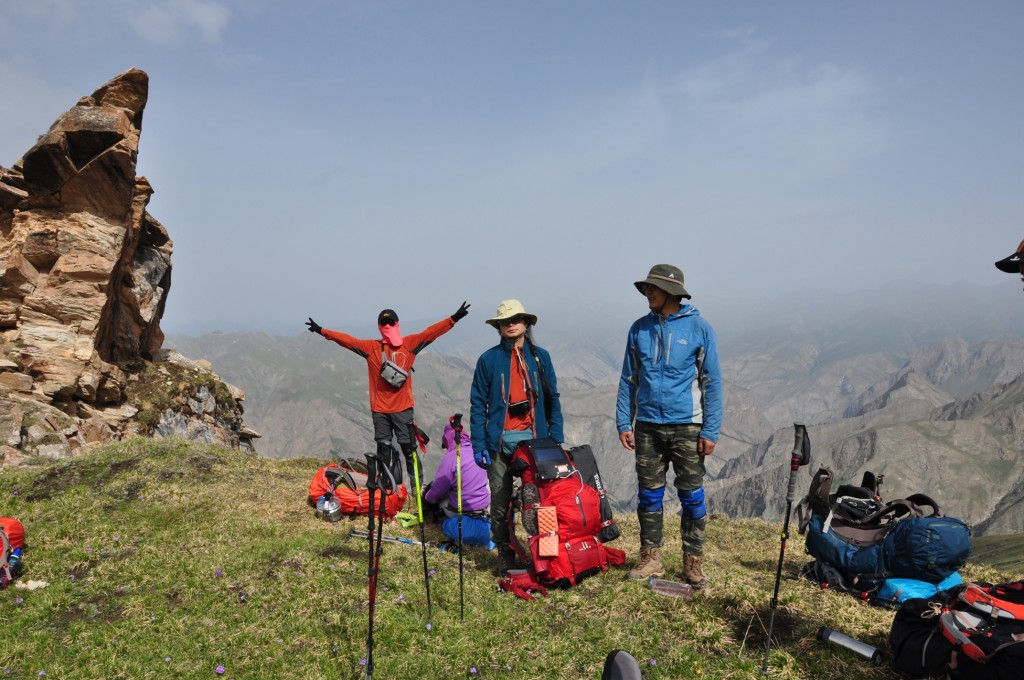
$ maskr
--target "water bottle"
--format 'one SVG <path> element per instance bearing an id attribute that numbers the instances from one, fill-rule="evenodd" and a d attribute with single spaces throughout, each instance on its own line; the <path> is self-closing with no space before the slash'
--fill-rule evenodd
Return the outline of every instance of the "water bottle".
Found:
<path id="1" fill-rule="evenodd" d="M 324 518 L 326 500 L 326 496 L 321 496 L 317 499 L 316 508 L 316 516 L 321 519 L 325 519 Z"/>
<path id="2" fill-rule="evenodd" d="M 648 586 L 655 592 L 667 596 L 688 599 L 692 598 L 694 594 L 694 589 L 689 583 L 685 583 L 661 579 L 659 579 L 652 575 L 648 579 Z"/>
<path id="3" fill-rule="evenodd" d="M 21 558 L 17 551 L 10 555 L 9 561 L 9 565 L 11 573 L 13 577 L 17 577 L 19 574 L 21 562 Z"/>
<path id="4" fill-rule="evenodd" d="M 818 636 L 819 641 L 832 643 L 850 650 L 878 665 L 883 662 L 883 653 L 880 649 L 861 641 L 850 637 L 838 631 L 823 626 L 819 629 Z"/>

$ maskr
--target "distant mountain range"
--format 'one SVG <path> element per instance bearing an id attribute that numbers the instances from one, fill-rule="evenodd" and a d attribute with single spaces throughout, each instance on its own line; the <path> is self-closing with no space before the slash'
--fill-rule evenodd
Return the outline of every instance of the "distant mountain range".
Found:
<path id="1" fill-rule="evenodd" d="M 712 510 L 732 516 L 780 517 L 784 509 L 793 421 L 809 424 L 814 463 L 832 466 L 840 480 L 858 481 L 865 468 L 885 475 L 882 497 L 893 498 L 919 491 L 932 495 L 948 513 L 974 523 L 977 533 L 1024 532 L 1024 478 L 1020 464 L 1024 438 L 1024 299 L 1014 286 L 987 288 L 959 284 L 937 288 L 907 284 L 834 299 L 694 300 L 718 332 L 726 388 L 723 436 L 707 467 L 714 478 L 707 485 Z M 373 449 L 367 398 L 365 362 L 352 352 L 303 331 L 288 338 L 259 333 L 212 333 L 197 337 L 170 336 L 164 344 L 190 357 L 209 359 L 218 375 L 246 390 L 246 424 L 263 434 L 256 450 L 269 457 L 359 455 Z M 569 443 L 589 443 L 596 452 L 612 498 L 621 513 L 634 507 L 635 481 L 631 455 L 620 447 L 614 425 L 614 404 L 626 330 L 645 308 L 617 309 L 599 305 L 572 304 L 563 309 L 546 308 L 537 329 L 537 342 L 551 351 L 558 377 Z M 498 339 L 479 313 L 467 318 L 419 356 L 414 374 L 417 422 L 437 439 L 449 415 L 468 411 L 469 386 L 476 357 Z M 375 328 L 317 320 L 363 337 L 374 337 Z M 408 333 L 436 319 L 402 323 Z M 811 470 L 801 474 L 799 493 L 805 493 Z M 431 473 L 440 457 L 427 455 L 426 468 Z M 674 508 L 674 493 L 665 499 Z"/>

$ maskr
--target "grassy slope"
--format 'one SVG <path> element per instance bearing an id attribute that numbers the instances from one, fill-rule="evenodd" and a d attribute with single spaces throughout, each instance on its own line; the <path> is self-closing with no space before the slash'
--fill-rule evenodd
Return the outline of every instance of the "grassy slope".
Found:
<path id="1" fill-rule="evenodd" d="M 309 479 L 323 462 L 310 459 L 274 461 L 216 448 L 139 439 L 103 448 L 72 460 L 0 472 L 0 514 L 21 518 L 29 533 L 23 580 L 46 581 L 48 586 L 32 591 L 12 587 L 0 592 L 0 670 L 9 677 L 88 678 L 211 678 L 223 664 L 226 678 L 361 678 L 367 630 L 366 542 L 347 537 L 352 528 L 365 529 L 365 519 L 327 524 L 316 520 L 304 501 Z M 714 518 L 709 529 L 708 570 L 714 581 L 706 593 L 689 602 L 658 596 L 617 569 L 530 603 L 495 590 L 494 560 L 486 551 L 468 550 L 465 556 L 465 623 L 459 623 L 458 555 L 430 550 L 433 627 L 428 631 L 420 549 L 403 545 L 385 544 L 376 612 L 376 678 L 599 678 L 605 653 L 623 647 L 641 659 L 645 678 L 761 678 L 764 639 L 779 547 L 779 527 L 757 521 Z M 816 631 L 823 624 L 880 647 L 885 645 L 893 613 L 787 578 L 782 584 L 773 637 L 771 676 L 779 678 L 896 678 L 841 649 L 815 642 Z M 622 516 L 624 537 L 613 544 L 636 556 L 636 517 Z M 680 569 L 678 530 L 670 519 L 667 565 L 673 578 Z M 808 559 L 796 535 L 787 547 L 786 572 L 791 574 Z M 998 580 L 1008 574 L 970 564 L 964 577 Z M 385 532 L 417 539 L 420 531 L 389 523 Z"/>

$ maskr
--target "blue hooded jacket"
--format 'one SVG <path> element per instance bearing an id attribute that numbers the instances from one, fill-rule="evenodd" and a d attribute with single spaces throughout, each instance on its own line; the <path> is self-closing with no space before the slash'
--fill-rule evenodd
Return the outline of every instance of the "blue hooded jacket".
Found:
<path id="1" fill-rule="evenodd" d="M 656 424 L 702 424 L 701 437 L 713 442 L 718 442 L 723 412 L 722 381 L 715 333 L 710 325 L 692 305 L 684 305 L 679 312 L 666 318 L 652 312 L 634 322 L 628 334 L 617 399 L 616 424 L 619 433 L 633 430 L 633 421 L 641 421 Z"/>
<path id="2" fill-rule="evenodd" d="M 471 388 L 471 416 L 470 423 L 472 444 L 474 451 L 488 451 L 493 458 L 501 451 L 500 442 L 506 418 L 510 389 L 511 343 L 503 338 L 499 344 L 485 351 L 478 359 Z M 530 384 L 537 390 L 534 401 L 535 438 L 551 437 L 560 443 L 564 442 L 563 423 L 555 372 L 548 352 L 541 347 L 523 345 L 523 356 L 529 375 Z M 537 360 L 542 364 L 544 378 L 550 392 L 551 402 L 549 405 L 540 387 L 542 383 Z"/>

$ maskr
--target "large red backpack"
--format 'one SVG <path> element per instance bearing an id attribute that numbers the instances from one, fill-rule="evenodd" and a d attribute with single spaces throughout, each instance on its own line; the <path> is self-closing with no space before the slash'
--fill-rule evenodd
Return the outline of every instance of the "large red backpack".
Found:
<path id="1" fill-rule="evenodd" d="M 602 513 L 603 495 L 581 471 L 566 451 L 553 439 L 526 440 L 517 447 L 510 463 L 510 471 L 523 482 L 519 490 L 513 497 L 507 514 L 510 531 L 510 545 L 520 557 L 532 566 L 521 573 L 511 573 L 499 580 L 499 587 L 530 600 L 529 591 L 546 593 L 546 588 L 570 588 L 589 576 L 608 570 L 609 566 L 624 566 L 626 559 L 625 552 L 604 545 L 599 535 L 614 524 L 607 507 Z M 521 518 L 525 541 L 516 534 L 516 516 Z"/>
<path id="2" fill-rule="evenodd" d="M 344 459 L 337 463 L 332 463 L 319 469 L 312 479 L 309 489 L 309 501 L 314 506 L 319 497 L 332 495 L 339 502 L 342 514 L 352 516 L 369 514 L 370 495 L 367 486 L 367 469 L 364 463 L 355 459 Z M 408 496 L 408 492 L 405 484 L 400 484 L 395 492 L 387 491 L 385 505 L 385 516 L 392 517 L 401 510 Z M 379 510 L 379 497 L 375 496 L 376 507 L 375 512 Z"/>

